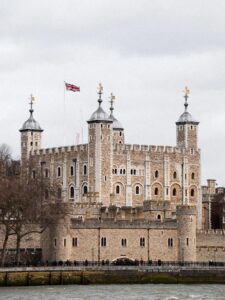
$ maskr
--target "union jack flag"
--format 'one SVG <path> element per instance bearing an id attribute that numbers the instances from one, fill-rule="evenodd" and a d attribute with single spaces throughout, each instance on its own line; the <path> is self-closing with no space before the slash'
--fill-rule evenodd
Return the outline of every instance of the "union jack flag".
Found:
<path id="1" fill-rule="evenodd" d="M 66 91 L 67 90 L 75 92 L 80 92 L 80 87 L 76 86 L 77 85 L 67 83 L 65 82 Z"/>

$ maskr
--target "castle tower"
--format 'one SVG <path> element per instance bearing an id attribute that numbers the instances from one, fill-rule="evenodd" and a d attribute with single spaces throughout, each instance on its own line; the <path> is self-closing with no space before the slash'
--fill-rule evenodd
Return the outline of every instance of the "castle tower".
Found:
<path id="1" fill-rule="evenodd" d="M 176 210 L 177 222 L 178 244 L 178 260 L 181 261 L 192 262 L 196 261 L 196 208 L 195 206 L 183 205 L 179 205 L 181 206 L 177 206 Z"/>
<path id="2" fill-rule="evenodd" d="M 115 100 L 115 96 L 111 93 L 110 100 L 110 115 L 109 117 L 113 122 L 112 126 L 113 130 L 113 144 L 124 144 L 124 129 L 121 123 L 115 118 L 113 113 L 114 109 L 114 105 L 113 105 Z"/>
<path id="3" fill-rule="evenodd" d="M 33 107 L 33 103 L 35 99 L 31 94 L 30 99 L 30 108 L 29 113 L 30 111 L 30 116 L 27 121 L 25 121 L 22 127 L 19 131 L 21 132 L 21 160 L 22 166 L 29 157 L 30 153 L 34 150 L 37 150 L 41 148 L 41 134 L 43 131 L 39 124 L 33 117 L 33 111 L 34 113 Z"/>
<path id="4" fill-rule="evenodd" d="M 103 87 L 100 83 L 98 92 L 99 96 L 98 101 L 99 105 L 98 109 L 92 114 L 90 119 L 87 121 L 88 125 L 88 136 L 89 140 L 88 145 L 88 160 L 89 158 L 88 167 L 88 192 L 95 195 L 98 202 L 102 202 L 104 206 L 108 206 L 110 203 L 110 195 L 112 187 L 112 160 L 113 142 L 112 127 L 113 121 L 109 117 L 107 113 L 101 108 Z"/>
<path id="5" fill-rule="evenodd" d="M 198 150 L 198 126 L 199 122 L 193 119 L 192 115 L 187 111 L 188 105 L 188 96 L 190 92 L 188 88 L 186 86 L 185 89 L 185 96 L 184 94 L 185 101 L 184 105 L 185 109 L 184 113 L 180 116 L 179 120 L 176 122 L 177 140 L 177 147 L 181 147 Z"/>

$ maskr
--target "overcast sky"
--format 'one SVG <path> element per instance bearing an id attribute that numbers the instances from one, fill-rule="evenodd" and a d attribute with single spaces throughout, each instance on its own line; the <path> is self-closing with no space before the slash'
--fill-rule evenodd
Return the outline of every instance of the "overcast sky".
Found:
<path id="1" fill-rule="evenodd" d="M 20 157 L 20 135 L 18 131 L 29 116 L 28 98 L 31 93 L 35 94 L 34 116 L 44 130 L 43 135 L 43 148 L 75 144 L 77 132 L 82 143 L 81 127 L 83 127 L 83 142 L 87 142 L 87 125 L 86 121 L 97 107 L 97 86 L 100 81 L 104 85 L 103 108 L 109 110 L 109 96 L 112 91 L 116 96 L 115 115 L 125 127 L 126 144 L 176 145 L 176 129 L 175 124 L 184 109 L 183 89 L 186 85 L 190 88 L 189 111 L 199 123 L 199 145 L 202 151 L 202 183 L 206 183 L 207 178 L 217 179 L 219 185 L 225 185 L 225 144 L 224 140 L 225 132 L 225 0 L 138 0 L 134 1 L 130 0 L 37 0 L 0 0 L 0 143 L 8 143 L 15 158 Z M 64 81 L 80 85 L 81 93 L 66 92 L 64 99 Z"/>

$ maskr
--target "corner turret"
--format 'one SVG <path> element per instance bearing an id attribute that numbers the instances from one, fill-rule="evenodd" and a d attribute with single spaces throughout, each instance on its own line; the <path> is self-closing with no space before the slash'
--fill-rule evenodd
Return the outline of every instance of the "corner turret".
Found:
<path id="1" fill-rule="evenodd" d="M 188 88 L 186 86 L 185 89 L 184 94 L 185 102 L 184 104 L 185 110 L 176 123 L 177 131 L 177 147 L 182 147 L 190 149 L 197 150 L 198 148 L 198 126 L 199 122 L 194 119 L 191 114 L 187 111 L 188 105 L 188 96 L 190 92 Z"/>
<path id="2" fill-rule="evenodd" d="M 113 130 L 113 144 L 124 144 L 124 129 L 121 123 L 115 118 L 113 113 L 114 109 L 114 106 L 113 106 L 115 99 L 115 97 L 112 92 L 110 96 L 110 113 L 109 120 L 110 118 L 113 122 L 112 126 Z"/>
<path id="3" fill-rule="evenodd" d="M 33 150 L 37 150 L 41 148 L 41 134 L 43 131 L 38 122 L 34 119 L 33 114 L 34 110 L 33 109 L 33 103 L 35 99 L 31 94 L 30 99 L 30 111 L 29 109 L 30 115 L 27 121 L 25 121 L 22 127 L 19 131 L 21 132 L 21 162 L 22 164 L 28 159 L 30 154 Z"/>
<path id="4" fill-rule="evenodd" d="M 87 121 L 88 125 L 88 139 L 89 137 L 88 146 L 89 147 L 88 176 L 89 180 L 88 185 L 88 193 L 95 195 L 96 199 L 96 202 L 100 202 L 107 207 L 110 203 L 110 196 L 112 176 L 111 172 L 112 168 L 112 150 L 113 152 L 112 127 L 113 121 L 109 117 L 107 113 L 101 108 L 103 88 L 101 84 L 99 84 L 98 92 L 99 96 L 98 102 L 99 106 L 97 110 L 92 114 L 90 119 Z M 101 196 L 104 195 L 104 198 Z"/>

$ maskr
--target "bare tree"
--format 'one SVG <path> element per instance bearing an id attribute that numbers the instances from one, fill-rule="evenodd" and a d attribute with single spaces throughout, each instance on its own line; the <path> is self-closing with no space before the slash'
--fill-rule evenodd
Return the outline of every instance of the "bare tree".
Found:
<path id="1" fill-rule="evenodd" d="M 0 166 L 1 170 L 0 177 L 0 224 L 3 228 L 4 235 L 1 262 L 2 267 L 5 262 L 5 256 L 7 247 L 7 243 L 11 235 L 16 235 L 16 254 L 15 261 L 18 265 L 20 261 L 20 247 L 22 239 L 28 235 L 36 233 L 42 234 L 51 224 L 56 222 L 58 218 L 64 216 L 67 212 L 67 207 L 60 202 L 56 200 L 57 186 L 51 185 L 49 180 L 44 181 L 41 172 L 40 172 L 33 176 L 29 170 L 33 170 L 32 166 L 27 167 L 28 172 L 25 172 L 21 177 L 22 172 L 18 172 L 18 163 L 17 166 L 17 172 L 15 172 L 15 163 L 12 159 L 8 147 L 5 145 L 0 148 Z"/>

